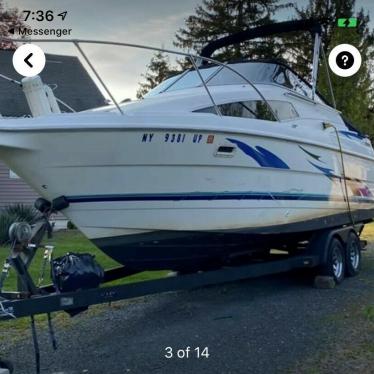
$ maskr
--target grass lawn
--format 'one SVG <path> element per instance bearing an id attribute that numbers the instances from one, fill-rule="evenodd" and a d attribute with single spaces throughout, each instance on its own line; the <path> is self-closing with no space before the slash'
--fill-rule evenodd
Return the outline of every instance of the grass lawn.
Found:
<path id="1" fill-rule="evenodd" d="M 95 246 L 77 230 L 65 230 L 54 233 L 53 239 L 45 239 L 43 244 L 48 244 L 56 246 L 52 256 L 56 258 L 69 252 L 88 253 L 95 255 L 97 261 L 105 268 L 110 268 L 120 265 L 107 256 Z M 167 271 L 153 271 L 151 272 L 144 272 L 122 279 L 110 283 L 110 285 L 128 283 L 143 280 L 148 280 L 162 277 L 166 275 Z M 41 269 L 43 253 L 41 248 L 37 253 L 30 268 L 30 272 L 35 282 L 37 283 Z M 14 271 L 11 269 L 10 275 L 5 283 L 4 290 L 14 290 L 16 283 L 16 277 Z M 9 247 L 0 247 L 0 271 L 5 260 L 9 254 Z M 50 273 L 50 268 L 49 265 L 45 273 L 45 278 L 43 284 L 51 284 Z"/>
<path id="2" fill-rule="evenodd" d="M 49 244 L 55 246 L 53 257 L 56 258 L 69 252 L 88 253 L 95 255 L 97 261 L 105 268 L 117 267 L 119 264 L 107 256 L 95 246 L 82 234 L 77 230 L 64 230 L 53 233 L 53 238 L 49 239 L 45 239 L 43 244 Z M 15 340 L 23 337 L 24 332 L 29 330 L 29 318 L 21 318 L 16 320 L 0 321 L 0 342 L 10 336 Z M 161 278 L 167 275 L 168 271 L 148 271 L 137 274 L 105 284 L 105 286 L 110 285 L 115 285 Z M 43 249 L 39 249 L 29 270 L 36 284 L 37 284 L 41 268 L 43 253 Z M 16 284 L 16 278 L 14 270 L 12 268 L 9 275 L 4 285 L 4 290 L 15 290 Z M 58 326 L 71 324 L 70 319 L 64 312 L 54 313 L 54 319 Z M 5 260 L 9 254 L 9 247 L 3 245 L 0 249 L 0 273 Z M 43 285 L 52 283 L 51 282 L 49 265 L 46 270 Z M 37 321 L 45 326 L 46 317 L 43 315 L 37 317 Z M 91 307 L 89 313 L 96 313 L 101 310 L 99 305 L 95 307 Z M 1 352 L 1 343 L 0 345 L 0 354 Z"/>
<path id="3" fill-rule="evenodd" d="M 364 229 L 361 235 L 361 238 L 372 242 L 374 241 L 374 223 L 370 223 L 370 224 L 365 225 Z"/>

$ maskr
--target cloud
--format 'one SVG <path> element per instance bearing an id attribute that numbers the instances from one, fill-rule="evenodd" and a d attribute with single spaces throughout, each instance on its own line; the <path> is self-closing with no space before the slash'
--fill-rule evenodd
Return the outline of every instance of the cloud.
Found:
<path id="1" fill-rule="evenodd" d="M 183 25 L 185 17 L 192 13 L 199 0 L 185 0 L 181 2 L 170 0 L 160 0 L 156 1 L 140 0 L 133 2 L 121 0 L 108 0 L 104 2 L 100 0 L 87 0 L 83 1 L 67 0 L 63 2 L 56 0 L 50 0 L 47 7 L 56 13 L 67 9 L 68 14 L 64 22 L 57 19 L 52 22 L 38 22 L 29 20 L 30 26 L 34 28 L 57 27 L 67 27 L 73 29 L 73 38 L 93 39 L 110 41 L 127 42 L 135 44 L 143 44 L 158 47 L 173 48 L 172 43 L 176 30 Z M 125 97 L 135 97 L 136 90 L 153 52 L 132 48 L 97 45 L 81 45 L 89 58 L 108 86 L 113 92 L 116 99 L 121 100 Z M 40 43 L 39 45 L 48 53 L 78 55 L 78 51 L 74 47 L 64 43 Z M 17 7 L 21 10 L 26 9 L 34 10 L 47 9 L 44 0 L 7 0 L 8 6 Z"/>
<path id="2" fill-rule="evenodd" d="M 146 67 L 154 53 L 154 51 L 128 47 L 101 45 L 83 45 L 84 50 L 87 54 L 97 70 L 113 92 L 114 97 L 119 101 L 127 97 L 135 98 L 136 91 L 138 87 L 138 83 L 142 80 L 141 74 L 146 72 Z M 146 29 L 143 25 L 138 25 L 130 29 L 124 28 L 112 30 L 109 40 L 114 41 L 128 42 L 134 44 L 145 44 L 151 46 L 165 48 L 173 48 L 172 41 L 175 31 L 183 21 L 184 14 L 172 15 L 161 18 L 155 18 L 148 21 Z"/>

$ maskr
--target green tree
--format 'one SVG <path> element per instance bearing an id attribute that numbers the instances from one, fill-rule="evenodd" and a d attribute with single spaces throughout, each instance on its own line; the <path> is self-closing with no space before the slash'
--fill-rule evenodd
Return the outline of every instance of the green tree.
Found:
<path id="1" fill-rule="evenodd" d="M 28 27 L 24 22 L 20 12 L 19 12 L 17 8 L 5 8 L 3 0 L 0 0 L 0 37 L 10 38 L 14 36 L 8 30 L 20 27 Z M 0 49 L 16 49 L 17 47 L 15 43 L 11 42 L 0 41 Z"/>
<path id="2" fill-rule="evenodd" d="M 373 102 L 373 76 L 371 70 L 368 50 L 369 46 L 361 38 L 360 33 L 350 32 L 348 34 L 346 29 L 336 29 L 331 38 L 331 45 L 330 50 L 335 45 L 346 43 L 354 45 L 360 50 L 362 58 L 362 64 L 358 72 L 354 75 L 350 77 L 340 77 L 330 72 L 330 75 L 337 108 L 342 111 L 343 115 L 362 131 L 374 139 L 374 130 L 373 126 L 374 122 L 374 118 L 371 106 Z M 329 97 L 329 89 L 325 66 L 321 66 L 318 84 L 318 89 L 325 97 Z"/>
<path id="3" fill-rule="evenodd" d="M 362 58 L 362 64 L 360 69 L 354 76 L 347 78 L 337 76 L 330 71 L 331 78 L 337 107 L 347 119 L 351 121 L 362 131 L 368 134 L 374 139 L 373 117 L 373 99 L 374 73 L 372 64 L 374 44 L 374 31 L 369 29 L 369 14 L 362 9 L 355 13 L 355 0 L 310 0 L 306 8 L 296 8 L 297 16 L 302 19 L 313 18 L 322 20 L 322 33 L 323 47 L 327 56 L 334 46 L 344 43 L 352 44 L 360 51 Z M 312 52 L 310 35 L 296 35 L 296 41 L 289 46 L 290 60 L 296 70 L 307 79 L 311 68 Z M 326 67 L 322 60 L 319 70 L 318 90 L 331 101 L 326 72 Z M 337 28 L 337 19 L 341 17 L 356 17 L 360 20 L 357 28 Z"/>
<path id="4" fill-rule="evenodd" d="M 145 81 L 139 83 L 139 88 L 136 95 L 138 99 L 142 98 L 147 92 L 156 86 L 167 78 L 172 74 L 173 70 L 171 66 L 169 57 L 161 52 L 156 52 L 152 58 L 147 66 L 147 70 L 145 74 L 141 74 Z"/>
<path id="5" fill-rule="evenodd" d="M 267 24 L 274 22 L 273 17 L 278 11 L 292 6 L 292 3 L 282 3 L 278 0 L 265 0 L 261 1 L 245 0 L 203 0 L 202 4 L 195 7 L 195 14 L 191 15 L 186 19 L 184 28 L 180 28 L 176 34 L 176 40 L 173 44 L 177 47 L 199 53 L 204 46 L 208 43 L 224 36 L 250 28 Z M 245 57 L 258 58 L 276 57 L 284 52 L 282 45 L 274 39 L 268 39 L 264 42 L 254 41 L 247 42 L 236 45 L 223 48 L 214 55 L 216 59 L 224 61 Z"/>
<path id="6" fill-rule="evenodd" d="M 308 19 L 313 18 L 320 21 L 322 28 L 322 37 L 324 48 L 327 49 L 331 43 L 332 34 L 336 27 L 336 21 L 338 17 L 348 17 L 352 16 L 352 11 L 355 0 L 309 0 L 308 4 L 304 7 L 300 7 L 295 3 L 296 19 Z M 288 47 L 288 58 L 289 62 L 299 74 L 306 78 L 310 77 L 313 47 L 313 41 L 309 33 L 304 32 L 302 33 L 292 33 L 285 36 L 285 42 Z"/>
<path id="7" fill-rule="evenodd" d="M 282 3 L 278 0 L 203 0 L 202 5 L 198 5 L 195 9 L 195 13 L 187 18 L 185 27 L 178 30 L 174 44 L 176 47 L 199 54 L 203 46 L 210 42 L 228 34 L 234 33 L 249 28 L 272 23 L 274 14 L 278 11 L 292 6 L 292 3 Z M 224 48 L 213 57 L 223 61 L 242 57 L 261 58 L 266 58 L 280 56 L 285 52 L 283 45 L 276 40 L 268 38 L 265 42 L 254 41 Z M 141 98 L 152 88 L 176 70 L 170 66 L 169 60 L 162 54 L 156 53 L 147 67 L 147 73 L 143 76 L 145 81 L 141 83 L 136 97 Z M 189 59 L 178 60 L 179 66 L 183 70 L 191 66 Z"/>

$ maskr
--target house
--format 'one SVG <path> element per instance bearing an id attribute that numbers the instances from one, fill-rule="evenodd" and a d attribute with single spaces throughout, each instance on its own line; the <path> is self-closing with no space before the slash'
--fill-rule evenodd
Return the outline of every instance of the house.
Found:
<path id="1" fill-rule="evenodd" d="M 50 85 L 54 90 L 55 95 L 66 103 L 76 111 L 80 111 L 104 105 L 106 104 L 106 100 L 77 57 L 73 56 L 46 54 L 46 64 L 44 69 L 40 75 L 44 83 Z M 38 196 L 30 187 L 4 164 L 0 160 L 0 209 L 10 204 L 17 203 L 32 205 Z M 0 77 L 0 114 L 4 117 L 17 117 L 27 115 L 31 115 L 23 91 L 19 86 Z M 23 78 L 14 70 L 12 62 L 14 50 L 0 50 L 0 74 L 19 81 Z M 63 112 L 66 109 L 61 106 Z"/>

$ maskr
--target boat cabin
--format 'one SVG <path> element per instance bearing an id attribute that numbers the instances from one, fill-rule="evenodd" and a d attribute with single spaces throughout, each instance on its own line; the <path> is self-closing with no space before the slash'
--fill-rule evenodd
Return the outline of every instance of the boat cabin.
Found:
<path id="1" fill-rule="evenodd" d="M 282 86 L 308 98 L 312 100 L 312 88 L 288 66 L 281 62 L 273 60 L 260 60 L 254 61 L 250 60 L 248 61 L 232 62 L 225 65 L 206 65 L 199 68 L 199 71 L 207 86 L 210 87 L 214 86 L 247 84 L 249 82 L 255 84 L 273 84 Z M 169 92 L 195 87 L 203 86 L 200 76 L 196 70 L 190 69 L 180 74 L 170 77 L 149 92 L 145 97 L 150 97 L 160 93 Z M 314 99 L 318 102 L 325 102 L 322 98 L 316 95 Z"/>

